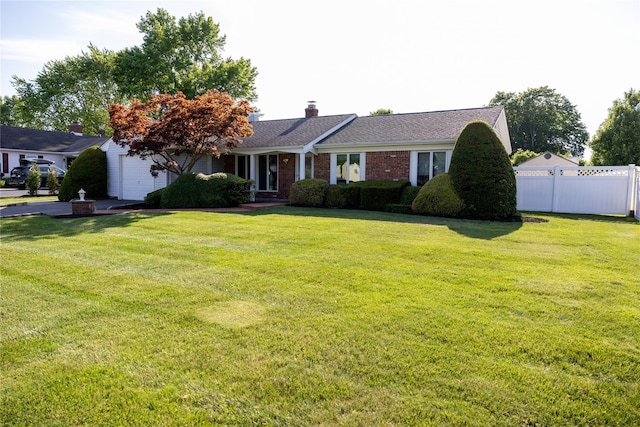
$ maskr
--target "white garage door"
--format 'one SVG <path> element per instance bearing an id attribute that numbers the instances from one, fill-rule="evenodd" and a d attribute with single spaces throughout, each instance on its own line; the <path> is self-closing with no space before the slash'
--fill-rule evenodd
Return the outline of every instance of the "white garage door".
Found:
<path id="1" fill-rule="evenodd" d="M 121 193 L 120 198 L 124 200 L 134 200 L 139 201 L 143 200 L 148 193 L 154 191 L 154 180 L 149 171 L 151 161 L 144 161 L 137 157 L 121 156 L 120 161 Z"/>

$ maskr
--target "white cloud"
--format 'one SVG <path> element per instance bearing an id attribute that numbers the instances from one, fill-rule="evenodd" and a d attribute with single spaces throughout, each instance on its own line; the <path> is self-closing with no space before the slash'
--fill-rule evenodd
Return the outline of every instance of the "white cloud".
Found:
<path id="1" fill-rule="evenodd" d="M 17 61 L 21 62 L 43 64 L 54 59 L 61 59 L 70 55 L 76 55 L 84 46 L 72 41 L 65 40 L 41 39 L 2 39 L 0 43 L 3 61 Z"/>

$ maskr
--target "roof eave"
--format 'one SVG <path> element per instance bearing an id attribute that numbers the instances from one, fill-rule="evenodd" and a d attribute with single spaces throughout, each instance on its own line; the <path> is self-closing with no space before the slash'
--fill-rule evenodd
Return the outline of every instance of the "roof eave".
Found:
<path id="1" fill-rule="evenodd" d="M 380 149 L 385 148 L 389 150 L 400 150 L 407 151 L 422 150 L 426 147 L 433 148 L 441 148 L 445 149 L 450 148 L 455 144 L 456 139 L 448 138 L 447 139 L 425 140 L 396 141 L 372 142 L 343 143 L 339 144 L 320 144 L 317 146 L 318 152 L 324 153 L 337 151 L 350 150 L 380 151 Z"/>

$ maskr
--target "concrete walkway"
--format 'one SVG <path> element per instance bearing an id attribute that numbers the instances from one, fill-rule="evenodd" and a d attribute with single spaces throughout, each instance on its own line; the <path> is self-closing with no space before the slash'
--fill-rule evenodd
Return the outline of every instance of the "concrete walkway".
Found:
<path id="1" fill-rule="evenodd" d="M 5 206 L 0 206 L 0 218 L 35 215 L 45 215 L 49 216 L 72 215 L 72 207 L 71 202 L 49 201 L 47 202 L 39 202 L 21 203 Z M 130 205 L 140 202 L 121 200 L 96 200 L 96 212 L 108 212 L 112 209 L 122 206 Z"/>
<path id="2" fill-rule="evenodd" d="M 191 211 L 226 212 L 237 212 L 248 211 L 277 206 L 283 206 L 288 204 L 284 202 L 270 203 L 253 203 L 241 205 L 237 207 L 231 208 L 207 209 L 209 208 L 197 209 L 140 209 L 135 206 L 141 203 L 140 201 L 106 199 L 108 200 L 96 200 L 94 214 L 112 214 L 135 213 L 143 212 L 147 213 L 168 212 Z M 72 216 L 72 206 L 71 202 L 48 201 L 50 202 L 40 202 L 22 203 L 6 206 L 0 206 L 0 218 L 14 217 L 35 215 L 62 216 Z"/>

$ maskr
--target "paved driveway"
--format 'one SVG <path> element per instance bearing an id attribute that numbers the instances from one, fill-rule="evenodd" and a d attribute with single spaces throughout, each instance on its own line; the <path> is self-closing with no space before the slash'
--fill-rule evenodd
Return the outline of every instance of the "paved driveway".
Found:
<path id="1" fill-rule="evenodd" d="M 5 217 L 33 215 L 48 215 L 52 216 L 61 215 L 72 214 L 72 207 L 71 202 L 50 201 L 48 202 L 36 202 L 6 206 L 0 206 L 0 218 Z M 106 200 L 96 200 L 96 210 L 102 210 L 140 203 L 136 201 L 108 199 Z M 27 194 L 27 190 L 20 190 L 12 188 L 0 188 L 0 197 L 6 197 L 8 196 L 17 197 Z"/>

